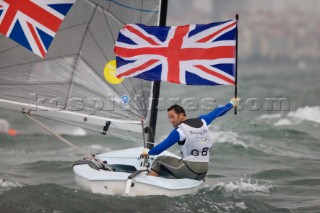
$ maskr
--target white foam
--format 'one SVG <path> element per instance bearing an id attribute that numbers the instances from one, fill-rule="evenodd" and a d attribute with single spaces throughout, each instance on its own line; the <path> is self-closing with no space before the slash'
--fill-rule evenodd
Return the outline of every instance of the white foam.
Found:
<path id="1" fill-rule="evenodd" d="M 214 142 L 219 143 L 230 143 L 236 145 L 240 145 L 244 147 L 244 148 L 248 148 L 248 145 L 243 142 L 243 141 L 239 139 L 239 135 L 237 133 L 229 131 L 213 131 L 209 133 L 211 136 Z"/>
<path id="2" fill-rule="evenodd" d="M 227 183 L 219 183 L 213 187 L 217 187 L 222 188 L 227 192 L 238 192 L 240 193 L 255 192 L 270 193 L 270 191 L 273 187 L 273 185 L 269 183 L 261 184 L 260 184 L 256 181 L 255 183 L 251 183 L 251 181 L 249 178 L 246 183 L 243 179 L 242 177 L 241 180 Z"/>
<path id="3" fill-rule="evenodd" d="M 287 118 L 284 118 L 284 115 L 280 113 L 275 113 L 277 114 L 264 114 L 256 118 L 256 120 L 265 122 L 266 123 L 271 124 L 276 126 L 283 125 L 291 125 L 293 124 L 292 121 Z"/>
<path id="4" fill-rule="evenodd" d="M 267 123 L 272 124 L 276 126 L 286 126 L 295 125 L 299 124 L 304 121 L 309 121 L 313 122 L 318 123 L 320 124 L 320 107 L 318 106 L 311 106 L 313 107 L 308 106 L 304 106 L 299 108 L 295 111 L 284 114 L 279 113 L 275 114 L 264 114 L 258 117 L 256 120 L 261 120 Z"/>
<path id="5" fill-rule="evenodd" d="M 248 208 L 246 207 L 244 202 L 236 202 L 235 205 L 237 208 L 246 209 Z"/>
<path id="6" fill-rule="evenodd" d="M 281 126 L 288 125 L 286 126 L 298 124 L 302 121 L 297 120 L 293 120 L 288 118 L 285 118 L 281 119 L 273 124 L 276 126 Z"/>
<path id="7" fill-rule="evenodd" d="M 304 107 L 299 108 L 294 112 L 290 112 L 288 113 L 288 117 L 293 118 L 304 120 L 312 121 L 313 122 L 320 123 L 320 107 L 318 106 L 309 107 L 311 106 L 306 106 Z"/>
<path id="8" fill-rule="evenodd" d="M 18 187 L 22 187 L 23 185 L 19 183 L 16 183 L 1 179 L 0 180 L 0 188 L 7 188 Z"/>
<path id="9" fill-rule="evenodd" d="M 237 202 L 229 201 L 226 201 L 222 202 L 215 202 L 215 205 L 211 207 L 214 207 L 218 213 L 219 211 L 220 213 L 221 208 L 226 210 L 226 212 L 234 212 L 239 210 L 240 209 L 247 209 L 247 207 L 246 207 L 244 202 Z M 203 211 L 206 212 L 208 211 Z M 215 212 L 214 210 L 213 212 Z"/>
<path id="10" fill-rule="evenodd" d="M 282 114 L 280 113 L 276 113 L 278 114 L 264 114 L 258 117 L 257 120 L 262 120 L 275 119 L 283 117 L 282 116 Z"/>
<path id="11" fill-rule="evenodd" d="M 87 135 L 86 129 L 85 131 L 84 129 L 79 127 L 79 128 L 77 127 L 75 128 L 61 128 L 54 130 L 60 135 L 66 135 L 79 136 L 83 136 Z"/>

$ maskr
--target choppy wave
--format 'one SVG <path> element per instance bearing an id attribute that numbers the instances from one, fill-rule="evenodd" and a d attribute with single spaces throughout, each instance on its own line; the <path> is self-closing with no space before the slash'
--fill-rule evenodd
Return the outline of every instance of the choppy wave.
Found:
<path id="1" fill-rule="evenodd" d="M 264 153 L 275 156 L 288 157 L 298 159 L 311 159 L 316 160 L 320 158 L 316 155 L 315 155 L 308 150 L 307 151 L 303 150 L 299 151 L 300 150 L 290 150 L 286 149 L 286 147 L 267 146 L 265 146 L 261 145 L 261 149 Z"/>
<path id="2" fill-rule="evenodd" d="M 265 183 L 260 183 L 257 181 L 252 181 L 249 177 L 246 181 L 243 177 L 239 180 L 232 181 L 226 182 L 219 182 L 215 184 L 211 185 L 208 184 L 204 186 L 205 189 L 211 191 L 221 191 L 229 193 L 230 192 L 244 193 L 257 192 L 269 194 L 272 190 L 276 189 L 276 186 L 269 182 Z"/>
<path id="3" fill-rule="evenodd" d="M 320 106 L 312 106 L 314 107 L 309 106 L 305 106 L 305 107 L 298 108 L 297 110 L 293 112 L 289 112 L 288 116 L 289 118 L 293 118 L 310 121 L 315 122 L 320 124 Z"/>
<path id="4" fill-rule="evenodd" d="M 16 187 L 20 187 L 24 186 L 22 184 L 13 182 L 3 179 L 0 178 L 0 188 L 11 188 Z"/>
<path id="5" fill-rule="evenodd" d="M 90 212 L 93 210 L 96 212 L 156 212 L 165 213 L 186 212 L 190 213 L 197 212 L 267 212 L 274 212 L 275 208 L 264 203 L 237 196 L 232 195 L 232 193 L 226 193 L 218 188 L 223 186 L 215 186 L 211 188 L 207 188 L 194 195 L 189 195 L 172 198 L 164 196 L 131 197 L 119 196 L 110 196 L 88 193 L 81 190 L 77 190 L 53 184 L 40 184 L 21 187 L 12 189 L 3 193 L 0 202 L 0 209 L 4 211 L 25 212 L 38 212 Z M 259 183 L 254 192 L 261 191 Z M 246 191 L 241 191 L 250 193 L 253 190 L 246 189 Z M 227 183 L 223 188 L 231 188 Z"/>
<path id="6" fill-rule="evenodd" d="M 266 122 L 267 123 L 272 124 L 275 126 L 294 125 L 302 123 L 304 121 L 308 121 L 313 122 L 317 124 L 320 124 L 320 106 L 305 106 L 299 108 L 295 111 L 284 114 L 279 113 L 275 114 L 264 114 L 258 117 L 257 120 L 262 120 Z"/>
<path id="7" fill-rule="evenodd" d="M 230 131 L 211 131 L 213 132 L 209 132 L 214 141 L 214 142 L 219 143 L 230 143 L 234 145 L 240 145 L 245 148 L 248 148 L 248 146 L 245 142 L 240 139 L 238 133 Z"/>

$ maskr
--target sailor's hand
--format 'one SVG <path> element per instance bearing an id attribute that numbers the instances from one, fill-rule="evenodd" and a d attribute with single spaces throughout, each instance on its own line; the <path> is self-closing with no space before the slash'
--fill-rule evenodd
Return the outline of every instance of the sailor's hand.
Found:
<path id="1" fill-rule="evenodd" d="M 233 106 L 234 108 L 239 106 L 240 98 L 237 97 L 236 99 L 235 97 L 231 99 L 230 102 Z"/>
<path id="2" fill-rule="evenodd" d="M 141 156 L 148 156 L 149 154 L 148 153 L 150 149 L 146 148 L 144 148 L 142 153 Z"/>

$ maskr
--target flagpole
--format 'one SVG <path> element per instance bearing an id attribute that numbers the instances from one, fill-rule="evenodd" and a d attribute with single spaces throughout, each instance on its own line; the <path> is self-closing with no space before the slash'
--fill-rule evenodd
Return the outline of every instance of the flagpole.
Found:
<path id="1" fill-rule="evenodd" d="M 237 90 L 238 74 L 238 24 L 239 16 L 237 13 L 236 16 L 235 16 L 237 24 L 236 25 L 236 60 L 235 64 L 236 62 L 235 71 L 235 91 L 234 95 L 236 99 L 237 97 Z M 234 112 L 235 116 L 237 113 L 237 109 L 235 106 Z"/>
<path id="2" fill-rule="evenodd" d="M 147 148 L 151 149 L 152 147 L 153 149 L 154 145 L 156 129 L 157 118 L 158 106 L 160 91 L 160 81 L 154 81 L 153 85 L 153 89 L 152 94 L 153 92 L 151 107 L 150 118 L 148 134 L 148 141 Z M 167 12 L 168 4 L 168 0 L 161 0 L 160 9 L 159 26 L 166 26 Z"/>

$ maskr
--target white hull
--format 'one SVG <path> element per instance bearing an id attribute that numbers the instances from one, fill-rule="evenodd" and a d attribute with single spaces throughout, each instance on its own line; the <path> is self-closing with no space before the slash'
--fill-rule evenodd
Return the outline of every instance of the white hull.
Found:
<path id="1" fill-rule="evenodd" d="M 190 179 L 171 179 L 159 177 L 148 176 L 143 172 L 132 179 L 132 184 L 128 178 L 132 173 L 122 172 L 114 172 L 103 170 L 96 170 L 92 168 L 87 164 L 74 165 L 75 178 L 76 182 L 82 189 L 90 191 L 94 193 L 98 193 L 110 195 L 144 196 L 153 195 L 165 195 L 170 197 L 196 193 L 199 189 L 203 181 L 201 181 Z M 111 164 L 120 164 L 133 166 L 137 169 L 140 169 L 140 164 L 143 160 L 139 158 L 142 148 L 136 148 L 123 150 L 100 154 L 95 157 Z M 162 155 L 175 155 L 166 151 Z M 152 163 L 153 156 L 151 156 L 149 163 Z"/>

